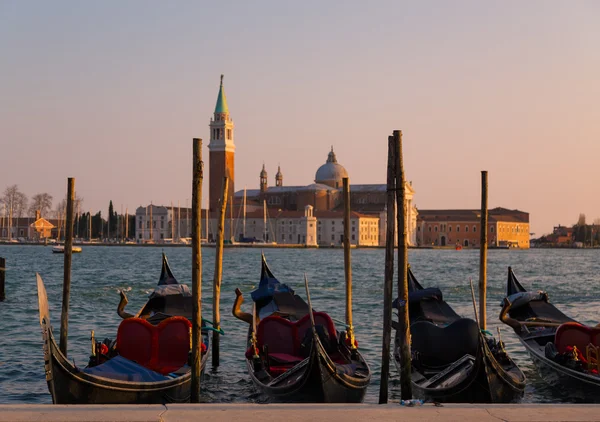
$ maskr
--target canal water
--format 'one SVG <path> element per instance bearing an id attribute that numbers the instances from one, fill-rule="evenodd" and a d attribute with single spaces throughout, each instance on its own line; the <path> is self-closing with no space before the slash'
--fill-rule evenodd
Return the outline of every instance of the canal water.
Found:
<path id="1" fill-rule="evenodd" d="M 161 265 L 161 250 L 166 253 L 176 278 L 189 286 L 191 275 L 191 248 L 159 247 L 84 247 L 82 253 L 73 255 L 69 331 L 69 356 L 79 366 L 85 366 L 90 352 L 90 330 L 94 329 L 98 339 L 114 338 L 120 319 L 116 312 L 120 289 L 125 289 L 129 299 L 128 311 L 136 311 L 144 303 L 158 281 Z M 45 281 L 50 303 L 51 320 L 58 336 L 62 295 L 63 255 L 52 254 L 50 246 L 0 246 L 0 256 L 7 259 L 6 284 L 6 302 L 0 302 L 0 403 L 51 403 L 44 376 L 43 357 L 34 273 L 39 272 Z M 490 250 L 488 254 L 488 328 L 496 334 L 496 326 L 501 326 L 503 339 L 510 354 L 526 374 L 528 381 L 524 403 L 565 402 L 572 400 L 559 395 L 539 377 L 512 330 L 498 321 L 507 275 L 507 267 L 511 265 L 521 283 L 529 290 L 543 289 L 549 293 L 551 301 L 565 313 L 581 322 L 594 325 L 599 322 L 600 250 Z M 262 402 L 267 399 L 255 391 L 246 371 L 244 361 L 246 325 L 231 315 L 235 287 L 240 287 L 246 299 L 243 310 L 251 312 L 249 293 L 259 284 L 261 249 L 229 248 L 224 252 L 221 320 L 226 334 L 221 340 L 221 365 L 215 369 L 208 368 L 202 382 L 202 394 L 208 402 Z M 265 253 L 271 268 L 280 281 L 288 284 L 304 297 L 303 272 L 308 275 L 314 309 L 327 311 L 334 319 L 345 320 L 343 253 L 342 249 L 266 249 Z M 354 320 L 359 347 L 372 369 L 373 377 L 365 401 L 376 404 L 379 390 L 382 333 L 382 292 L 384 265 L 384 249 L 357 249 L 352 251 Z M 416 278 L 426 287 L 437 286 L 442 290 L 446 301 L 462 316 L 474 317 L 468 278 L 478 282 L 479 250 L 413 250 L 409 250 L 409 260 Z M 214 248 L 203 248 L 203 316 L 212 319 L 212 286 L 215 252 Z M 391 399 L 399 399 L 398 375 L 392 365 Z"/>

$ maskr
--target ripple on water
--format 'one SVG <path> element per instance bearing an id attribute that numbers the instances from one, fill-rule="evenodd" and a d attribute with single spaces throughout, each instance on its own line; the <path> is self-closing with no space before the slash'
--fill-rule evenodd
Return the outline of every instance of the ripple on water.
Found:
<path id="1" fill-rule="evenodd" d="M 7 259 L 7 300 L 0 304 L 0 332 L 3 336 L 0 351 L 0 403 L 51 403 L 44 376 L 41 336 L 38 317 L 35 272 L 40 272 L 47 286 L 52 323 L 58 329 L 62 296 L 63 259 L 45 247 L 21 246 L 0 246 L 0 255 Z M 513 332 L 497 320 L 506 280 L 507 266 L 511 265 L 522 283 L 530 290 L 547 290 L 553 303 L 575 318 L 596 325 L 600 306 L 597 294 L 600 282 L 595 276 L 600 268 L 600 251 L 540 250 L 516 251 L 493 250 L 488 252 L 488 325 L 493 332 L 500 325 L 507 349 L 528 378 L 524 402 L 563 402 L 565 395 L 558 394 L 541 379 Z M 69 356 L 82 367 L 88 360 L 90 330 L 95 329 L 97 338 L 114 337 L 120 319 L 115 312 L 119 299 L 118 290 L 125 289 L 129 299 L 128 309 L 137 310 L 142 306 L 160 276 L 161 248 L 109 247 L 85 247 L 83 253 L 74 255 L 70 306 Z M 226 334 L 221 340 L 221 364 L 215 372 L 209 368 L 202 381 L 202 394 L 208 402 L 267 402 L 268 398 L 255 390 L 246 371 L 244 360 L 246 325 L 230 316 L 235 287 L 239 287 L 247 297 L 243 308 L 250 311 L 249 294 L 256 287 L 260 273 L 260 249 L 227 249 L 224 256 L 221 313 Z M 265 253 L 277 278 L 291 286 L 304 297 L 303 272 L 307 273 L 315 308 L 326 310 L 337 320 L 345 320 L 343 251 L 331 249 L 270 249 Z M 367 393 L 366 402 L 376 403 L 378 398 L 382 335 L 382 292 L 384 261 L 384 250 L 353 250 L 353 316 L 359 345 L 373 372 L 373 381 Z M 478 279 L 479 254 L 474 250 L 409 250 L 409 257 L 413 271 L 422 285 L 441 287 L 445 298 L 461 315 L 472 316 L 469 279 Z M 164 248 L 176 278 L 189 284 L 191 269 L 191 248 Z M 212 319 L 211 304 L 214 249 L 203 249 L 203 314 Z M 399 401 L 400 391 L 396 372 L 392 369 L 391 398 Z"/>

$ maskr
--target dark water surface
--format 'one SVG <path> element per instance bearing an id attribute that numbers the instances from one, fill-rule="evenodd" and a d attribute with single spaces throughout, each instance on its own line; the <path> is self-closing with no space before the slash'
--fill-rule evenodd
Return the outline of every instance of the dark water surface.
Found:
<path id="1" fill-rule="evenodd" d="M 63 255 L 52 254 L 50 246 L 0 246 L 0 256 L 7 258 L 6 287 L 7 300 L 0 304 L 0 403 L 51 403 L 44 376 L 43 357 L 34 272 L 42 274 L 48 291 L 52 323 L 58 336 L 62 295 Z M 540 379 L 512 330 L 497 320 L 506 282 L 507 266 L 511 265 L 520 281 L 528 290 L 543 289 L 548 291 L 552 302 L 568 315 L 584 323 L 597 324 L 600 305 L 599 288 L 600 250 L 491 250 L 488 254 L 488 328 L 496 334 L 496 327 L 502 325 L 502 335 L 509 352 L 529 378 L 524 402 L 555 402 L 569 400 L 558 395 Z M 94 329 L 98 339 L 115 336 L 120 319 L 116 313 L 120 289 L 125 289 L 129 298 L 128 310 L 137 311 L 154 287 L 160 274 L 161 248 L 119 247 L 84 247 L 82 253 L 73 256 L 69 330 L 69 356 L 80 366 L 86 365 L 90 351 L 90 330 Z M 210 402 L 261 402 L 265 399 L 254 390 L 244 365 L 246 324 L 231 316 L 235 288 L 239 286 L 247 298 L 242 309 L 251 312 L 249 292 L 256 287 L 260 273 L 260 249 L 226 249 L 224 254 L 221 308 L 223 326 L 226 334 L 221 340 L 221 364 L 216 370 L 208 369 L 202 381 L 203 396 Z M 329 312 L 334 319 L 345 319 L 343 251 L 338 249 L 266 249 L 265 254 L 276 277 L 294 288 L 304 297 L 303 272 L 307 272 L 314 308 Z M 352 250 L 354 319 L 359 347 L 373 371 L 373 378 L 365 402 L 376 403 L 378 399 L 382 333 L 382 291 L 384 264 L 384 250 L 359 250 Z M 464 316 L 473 317 L 468 278 L 478 279 L 479 250 L 409 250 L 409 260 L 417 279 L 425 286 L 440 286 L 448 303 Z M 191 248 L 164 247 L 173 271 L 180 282 L 190 285 L 191 271 Z M 203 315 L 212 320 L 212 285 L 215 249 L 203 247 Z M 392 399 L 399 399 L 398 375 L 392 365 Z"/>

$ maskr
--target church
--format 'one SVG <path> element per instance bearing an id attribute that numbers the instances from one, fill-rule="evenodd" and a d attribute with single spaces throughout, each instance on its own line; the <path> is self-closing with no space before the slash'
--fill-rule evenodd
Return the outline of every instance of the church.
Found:
<path id="1" fill-rule="evenodd" d="M 206 235 L 209 241 L 215 238 L 219 205 L 222 192 L 222 181 L 225 175 L 229 178 L 229 194 L 226 217 L 227 221 L 225 237 L 235 241 L 252 238 L 259 240 L 284 244 L 303 244 L 309 246 L 322 246 L 341 245 L 343 238 L 343 215 L 342 180 L 350 174 L 339 162 L 332 146 L 323 165 L 316 170 L 312 183 L 302 186 L 286 186 L 281 168 L 277 169 L 274 179 L 274 185 L 270 186 L 267 169 L 264 163 L 258 177 L 258 189 L 235 190 L 235 126 L 230 114 L 221 74 L 221 80 L 214 114 L 210 121 L 209 163 L 209 222 Z M 351 202 L 352 244 L 359 246 L 385 246 L 386 206 L 386 184 L 350 184 Z M 413 202 L 414 191 L 411 183 L 407 183 L 408 237 L 410 245 L 416 245 L 417 210 Z M 383 159 L 380 174 L 385 175 L 386 163 Z"/>

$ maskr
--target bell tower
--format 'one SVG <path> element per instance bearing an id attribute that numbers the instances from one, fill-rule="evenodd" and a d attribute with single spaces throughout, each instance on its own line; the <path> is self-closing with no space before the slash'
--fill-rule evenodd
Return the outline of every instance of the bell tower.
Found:
<path id="1" fill-rule="evenodd" d="M 267 174 L 264 163 L 262 169 L 260 173 L 260 191 L 261 193 L 265 193 L 267 189 L 268 186 L 267 181 Z"/>
<path id="2" fill-rule="evenodd" d="M 234 124 L 230 117 L 225 93 L 223 85 L 223 75 L 221 75 L 220 87 L 213 117 L 210 121 L 210 141 L 208 146 L 209 150 L 209 210 L 213 212 L 217 211 L 222 191 L 222 181 L 224 176 L 228 176 L 229 180 L 228 185 L 228 206 L 232 205 L 232 201 L 235 190 L 234 187 L 234 157 L 235 153 L 234 136 Z"/>

